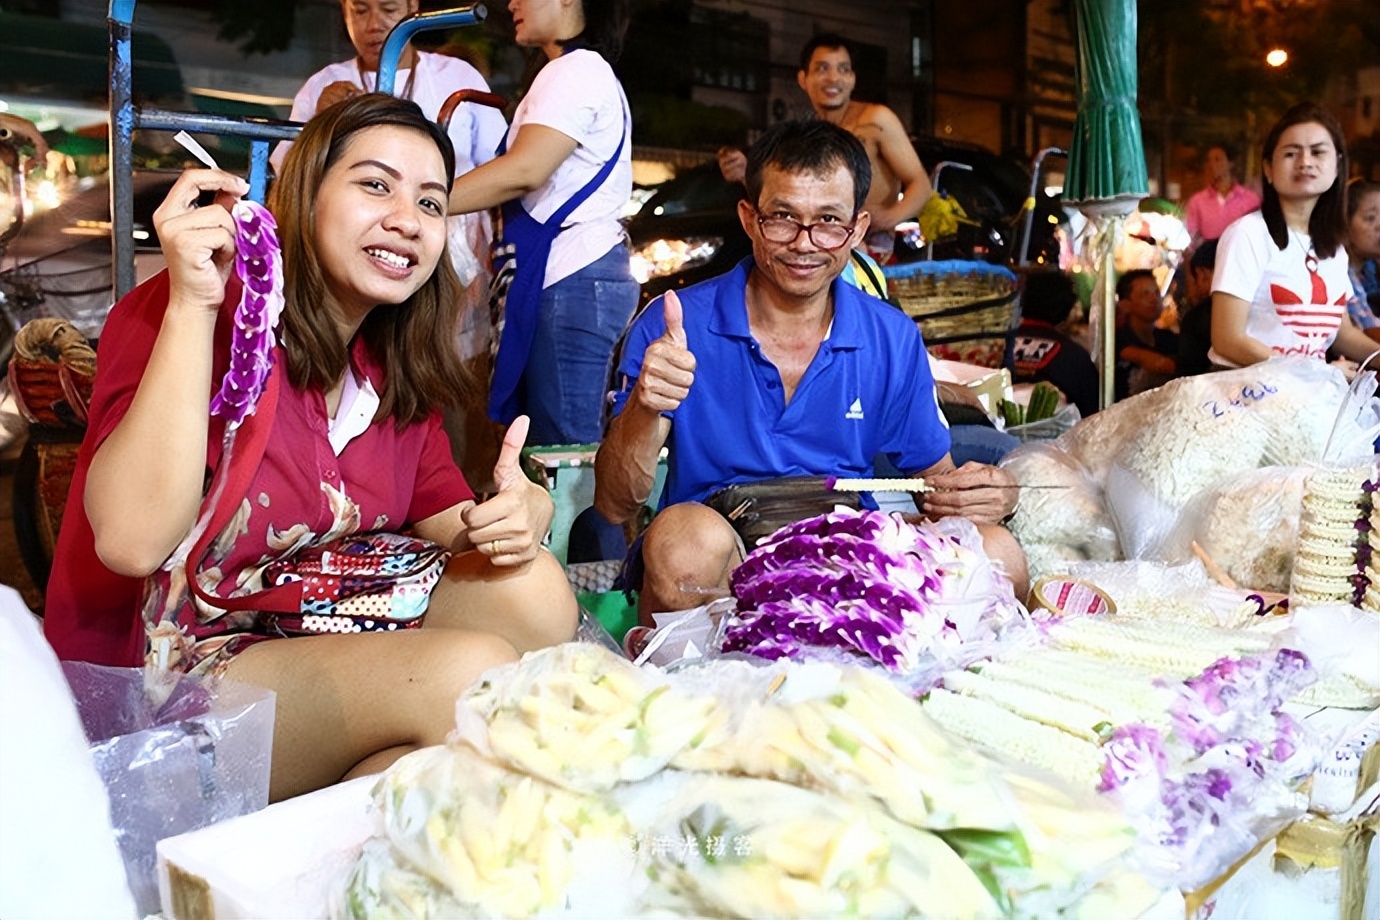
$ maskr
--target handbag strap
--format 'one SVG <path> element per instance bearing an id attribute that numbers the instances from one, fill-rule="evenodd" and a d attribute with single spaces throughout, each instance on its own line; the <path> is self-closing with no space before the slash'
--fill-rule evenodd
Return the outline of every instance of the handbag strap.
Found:
<path id="1" fill-rule="evenodd" d="M 213 489 L 206 501 L 217 501 L 206 527 L 188 554 L 186 562 L 186 580 L 189 591 L 205 604 L 226 610 L 262 610 L 296 612 L 300 607 L 301 583 L 290 583 L 234 598 L 226 598 L 204 590 L 195 577 L 209 552 L 210 545 L 238 510 L 241 500 L 248 494 L 265 453 L 277 408 L 281 376 L 285 373 L 282 360 L 278 360 L 269 375 L 254 413 L 248 416 L 240 426 L 228 458 L 221 460 L 229 465 L 219 495 Z"/>

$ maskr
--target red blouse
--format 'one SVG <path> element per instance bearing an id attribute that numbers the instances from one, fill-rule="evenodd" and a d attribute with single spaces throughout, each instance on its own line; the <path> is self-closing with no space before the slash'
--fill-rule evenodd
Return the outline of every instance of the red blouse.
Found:
<path id="1" fill-rule="evenodd" d="M 337 458 L 330 445 L 324 395 L 316 390 L 299 390 L 283 381 L 270 440 L 245 506 L 248 516 L 219 562 L 227 593 L 247 571 L 252 576 L 260 564 L 306 534 L 322 535 L 333 529 L 399 531 L 474 496 L 453 460 L 438 410 L 422 422 L 399 428 L 387 420 L 376 423 L 350 442 Z M 165 271 L 133 290 L 113 308 L 99 342 L 97 371 L 86 436 L 81 446 L 46 595 L 45 633 L 60 658 L 134 667 L 143 663 L 147 642 L 140 604 L 144 580 L 114 574 L 100 562 L 82 500 L 91 458 L 127 412 L 148 361 L 168 304 L 169 282 Z M 233 279 L 216 326 L 213 381 L 217 387 L 228 363 L 230 323 L 239 294 Z M 383 372 L 357 338 L 351 348 L 352 365 L 382 393 Z M 211 418 L 206 469 L 213 469 L 221 456 L 223 420 Z"/>

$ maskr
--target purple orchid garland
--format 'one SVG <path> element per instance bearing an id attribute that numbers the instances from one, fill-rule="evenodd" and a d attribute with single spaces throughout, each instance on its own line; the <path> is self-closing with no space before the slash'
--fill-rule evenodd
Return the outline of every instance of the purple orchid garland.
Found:
<path id="1" fill-rule="evenodd" d="M 284 304 L 282 259 L 275 218 L 267 209 L 256 202 L 241 200 L 231 210 L 236 232 L 235 272 L 243 283 L 241 298 L 233 317 L 234 333 L 230 349 L 229 366 L 219 390 L 210 403 L 210 413 L 226 418 L 227 431 L 235 430 L 255 409 L 272 367 L 272 352 L 277 343 L 276 330 Z"/>
<path id="2" fill-rule="evenodd" d="M 896 516 L 874 511 L 840 510 L 783 527 L 751 552 L 730 578 L 738 610 L 725 629 L 723 651 L 740 650 L 765 658 L 797 657 L 809 647 L 839 648 L 875 660 L 892 671 L 905 672 L 916 667 L 919 657 L 940 633 L 956 631 L 933 607 L 941 592 L 941 559 L 953 557 L 948 537 L 908 524 Z"/>
<path id="3" fill-rule="evenodd" d="M 1167 735 L 1141 723 L 1118 727 L 1103 745 L 1105 760 L 1099 791 L 1114 793 L 1142 830 L 1147 866 L 1158 866 L 1183 883 L 1190 874 L 1193 888 L 1207 881 L 1251 847 L 1259 836 L 1248 824 L 1254 814 L 1268 812 L 1266 820 L 1301 812 L 1304 805 L 1293 793 L 1298 781 L 1312 771 L 1317 755 L 1301 726 L 1280 707 L 1317 678 L 1306 656 L 1289 648 L 1257 656 L 1220 659 L 1199 675 L 1175 685 L 1178 694 L 1170 708 L 1170 729 Z"/>

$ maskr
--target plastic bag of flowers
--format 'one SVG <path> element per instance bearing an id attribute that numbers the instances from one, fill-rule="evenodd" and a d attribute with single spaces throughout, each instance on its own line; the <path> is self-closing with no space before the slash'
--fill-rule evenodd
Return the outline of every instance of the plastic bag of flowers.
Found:
<path id="1" fill-rule="evenodd" d="M 960 519 L 911 525 L 898 514 L 841 509 L 781 528 L 755 548 L 731 576 L 730 585 L 738 610 L 724 625 L 721 652 L 743 651 L 763 658 L 807 658 L 820 649 L 842 650 L 856 664 L 876 664 L 896 676 L 913 675 L 930 665 L 960 667 L 982 655 L 979 643 L 1024 620 L 1010 582 L 986 557 L 976 527 Z M 916 691 L 933 683 L 922 679 Z"/>
<path id="2" fill-rule="evenodd" d="M 1158 558 L 1170 564 L 1189 562 L 1195 555 L 1192 546 L 1195 541 L 1204 553 L 1242 588 L 1268 592 L 1287 593 L 1298 536 L 1304 484 L 1309 469 L 1296 466 L 1269 466 L 1239 474 L 1215 488 L 1199 494 L 1184 508 L 1163 546 Z"/>
<path id="3" fill-rule="evenodd" d="M 1317 679 L 1306 655 L 1283 647 L 1260 655 L 1220 659 L 1200 674 L 1181 682 L 1162 682 L 1175 691 L 1168 732 L 1143 724 L 1118 725 L 1102 748 L 1106 757 L 1099 790 L 1115 795 L 1140 833 L 1135 864 L 1188 890 L 1199 888 L 1225 872 L 1262 839 L 1267 839 L 1305 813 L 1309 797 L 1298 788 L 1318 764 L 1318 747 L 1311 734 L 1281 708 Z"/>
<path id="4" fill-rule="evenodd" d="M 1160 389 L 1164 401 L 1159 411 L 1147 417 L 1113 461 L 1137 477 L 1149 492 L 1173 509 L 1181 509 L 1192 497 L 1238 473 L 1268 465 L 1298 465 L 1322 460 L 1330 438 L 1352 453 L 1358 440 L 1364 452 L 1373 439 L 1364 437 L 1373 425 L 1375 410 L 1367 393 L 1351 393 L 1341 370 L 1314 360 L 1295 357 L 1282 357 L 1244 368 L 1174 380 Z M 1345 403 L 1352 408 L 1337 422 Z"/>
<path id="5" fill-rule="evenodd" d="M 1117 403 L 1078 423 L 1054 442 L 1079 462 L 1101 488 L 1114 464 L 1136 475 L 1157 498 L 1178 509 L 1195 495 L 1234 473 L 1267 465 L 1295 465 L 1323 460 L 1328 443 L 1365 446 L 1380 417 L 1373 395 L 1373 378 L 1358 374 L 1359 383 L 1350 390 L 1340 369 L 1306 357 L 1281 357 L 1244 368 L 1176 379 L 1161 387 Z"/>
<path id="6" fill-rule="evenodd" d="M 1105 507 L 1102 491 L 1083 465 L 1068 452 L 1051 443 L 1022 444 L 1004 457 L 1000 465 L 1014 477 L 1021 486 L 1033 487 L 1022 490 L 1015 514 L 1008 526 L 1032 560 L 1114 560 L 1122 558 L 1114 524 Z M 1060 567 L 1056 564 L 1042 566 L 1032 564 L 1032 579 L 1051 573 L 1045 569 Z"/>

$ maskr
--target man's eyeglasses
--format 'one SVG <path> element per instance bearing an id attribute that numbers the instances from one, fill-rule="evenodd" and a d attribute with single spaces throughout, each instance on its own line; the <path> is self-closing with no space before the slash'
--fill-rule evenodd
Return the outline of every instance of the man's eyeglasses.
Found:
<path id="1" fill-rule="evenodd" d="M 793 243 L 803 230 L 807 233 L 811 242 L 820 249 L 827 251 L 837 250 L 847 243 L 856 226 L 824 221 L 806 224 L 792 218 L 777 216 L 765 216 L 758 212 L 756 219 L 764 238 L 775 243 Z"/>

